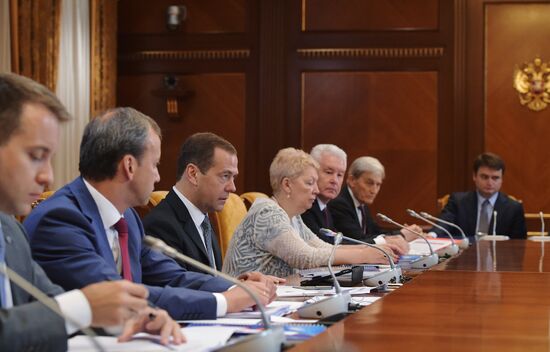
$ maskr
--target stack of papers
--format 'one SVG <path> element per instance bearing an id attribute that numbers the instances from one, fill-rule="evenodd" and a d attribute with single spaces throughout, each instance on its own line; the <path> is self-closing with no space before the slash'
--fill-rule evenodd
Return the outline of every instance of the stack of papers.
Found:
<path id="1" fill-rule="evenodd" d="M 430 255 L 430 250 L 428 244 L 422 239 L 417 239 L 409 243 L 410 245 L 409 255 Z M 450 246 L 452 243 L 450 239 L 446 238 L 432 238 L 427 240 L 431 245 L 434 251 L 435 252 L 443 248 Z"/>
<path id="2" fill-rule="evenodd" d="M 277 286 L 277 297 L 310 297 L 317 296 L 334 295 L 335 291 L 333 287 L 329 289 L 325 288 L 318 289 L 314 286 L 295 287 L 291 286 Z M 351 295 L 362 295 L 370 293 L 374 287 L 362 286 L 364 287 L 342 287 L 342 292 L 347 292 Z"/>
<path id="3" fill-rule="evenodd" d="M 299 307 L 303 305 L 303 302 L 287 301 L 273 301 L 265 307 L 266 313 L 271 316 L 282 316 L 296 311 Z M 250 308 L 244 310 L 240 312 L 226 314 L 226 318 L 261 318 L 261 312 L 258 310 L 253 310 Z"/>
<path id="4" fill-rule="evenodd" d="M 136 352 L 161 351 L 210 351 L 226 344 L 237 328 L 225 326 L 210 326 L 206 327 L 199 326 L 182 328 L 182 331 L 186 338 L 187 342 L 180 345 L 174 345 L 164 346 L 160 344 L 159 337 L 144 333 L 136 334 L 131 341 L 122 343 L 117 342 L 117 337 L 100 336 L 95 338 L 105 350 L 117 352 L 131 351 Z M 87 336 L 80 335 L 69 339 L 68 351 L 73 352 L 95 352 L 97 349 Z"/>

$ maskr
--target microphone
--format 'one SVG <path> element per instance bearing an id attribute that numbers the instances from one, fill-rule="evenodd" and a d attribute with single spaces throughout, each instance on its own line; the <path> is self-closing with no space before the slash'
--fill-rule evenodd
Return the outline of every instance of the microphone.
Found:
<path id="1" fill-rule="evenodd" d="M 484 235 L 479 238 L 479 240 L 499 241 L 502 241 L 509 240 L 509 236 L 503 235 L 496 235 L 497 212 L 495 209 L 493 212 L 493 231 L 492 235 Z"/>
<path id="2" fill-rule="evenodd" d="M 328 269 L 333 280 L 335 291 L 335 295 L 318 301 L 313 303 L 307 304 L 297 309 L 297 312 L 301 318 L 315 318 L 320 319 L 339 314 L 348 312 L 348 306 L 352 296 L 347 292 L 343 293 L 334 273 L 332 269 L 332 264 L 336 249 L 342 240 L 343 235 L 339 234 L 334 239 L 334 244 L 328 262 Z"/>
<path id="3" fill-rule="evenodd" d="M 415 211 L 411 209 L 406 209 L 407 213 L 413 217 L 421 220 L 427 223 L 444 231 L 448 236 L 451 240 L 452 243 L 451 246 L 442 248 L 438 254 L 441 255 L 451 256 L 457 254 L 459 250 L 459 248 L 456 244 L 453 237 L 449 231 L 442 226 L 439 225 L 427 219 L 419 214 Z"/>
<path id="4" fill-rule="evenodd" d="M 349 237 L 342 235 L 339 231 L 339 234 L 329 229 L 321 228 L 319 233 L 328 237 L 334 237 L 341 235 L 343 239 L 356 243 L 365 245 L 369 247 L 374 248 L 380 251 L 388 258 L 390 265 L 390 270 L 386 271 L 363 280 L 367 286 L 376 287 L 381 287 L 385 289 L 388 283 L 400 283 L 402 274 L 400 267 L 396 267 L 393 260 L 389 254 L 384 250 L 378 246 Z"/>
<path id="5" fill-rule="evenodd" d="M 78 327 L 79 325 L 75 320 L 70 317 L 63 314 L 60 309 L 56 301 L 52 298 L 48 296 L 35 286 L 6 265 L 0 265 L 0 274 L 4 275 L 12 282 L 39 302 L 41 303 L 74 326 Z M 78 329 L 87 336 L 94 347 L 99 351 L 105 352 L 105 350 L 96 338 L 97 336 L 93 330 L 89 328 L 80 328 Z"/>
<path id="6" fill-rule="evenodd" d="M 430 250 L 430 255 L 424 256 L 418 260 L 411 263 L 412 268 L 418 269 L 422 269 L 429 268 L 437 264 L 439 260 L 438 254 L 434 252 L 432 247 L 428 240 L 420 233 L 413 230 L 407 229 L 421 238 L 426 242 Z M 386 222 L 390 223 L 403 229 L 405 229 L 405 226 L 396 222 L 385 215 L 377 212 L 377 217 Z"/>
<path id="7" fill-rule="evenodd" d="M 545 229 L 544 214 L 541 210 L 539 213 L 539 217 L 541 222 L 541 227 L 540 236 L 529 236 L 529 240 L 536 241 L 544 242 L 545 241 L 550 241 L 550 236 L 546 236 L 545 233 Z"/>
<path id="8" fill-rule="evenodd" d="M 284 332 L 282 326 L 275 327 L 271 325 L 270 320 L 262 304 L 255 293 L 251 291 L 248 287 L 238 280 L 222 272 L 217 270 L 183 254 L 174 248 L 169 246 L 163 241 L 155 237 L 145 235 L 143 239 L 144 243 L 153 249 L 158 251 L 174 259 L 193 266 L 214 276 L 218 276 L 228 281 L 241 288 L 255 301 L 256 305 L 260 311 L 262 320 L 265 330 L 257 334 L 246 336 L 235 340 L 235 342 L 221 348 L 217 351 L 268 351 L 279 352 L 285 340 Z"/>
<path id="9" fill-rule="evenodd" d="M 468 237 L 466 237 L 462 229 L 457 225 L 451 222 L 435 217 L 431 215 L 426 212 L 420 212 L 420 215 L 428 219 L 443 223 L 444 224 L 448 225 L 457 229 L 458 229 L 461 234 L 462 238 L 461 242 L 459 245 L 460 248 L 464 249 L 468 247 L 469 245 L 469 241 Z"/>

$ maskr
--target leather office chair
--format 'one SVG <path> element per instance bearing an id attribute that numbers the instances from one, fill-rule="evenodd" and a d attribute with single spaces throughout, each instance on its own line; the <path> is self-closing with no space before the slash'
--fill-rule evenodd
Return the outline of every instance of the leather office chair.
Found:
<path id="1" fill-rule="evenodd" d="M 33 209 L 39 204 L 43 201 L 45 200 L 55 193 L 55 191 L 45 191 L 41 193 L 40 197 L 31 204 L 31 208 Z M 21 216 L 16 216 L 16 218 L 19 222 L 23 222 L 26 216 L 24 215 L 19 215 Z"/>
<path id="2" fill-rule="evenodd" d="M 156 191 L 152 192 L 149 198 L 149 204 L 153 207 L 154 207 L 160 203 L 166 196 L 168 193 L 168 191 Z"/>
<path id="3" fill-rule="evenodd" d="M 231 239 L 235 230 L 247 214 L 247 209 L 242 199 L 236 194 L 230 193 L 223 209 L 219 212 L 215 212 L 209 214 L 212 225 L 215 227 L 222 254 L 222 259 L 224 258 Z"/>
<path id="4" fill-rule="evenodd" d="M 260 192 L 246 192 L 242 194 L 241 193 L 240 197 L 243 201 L 247 209 L 251 208 L 250 207 L 254 202 L 257 198 L 268 198 L 268 195 L 265 194 Z"/>
<path id="5" fill-rule="evenodd" d="M 168 191 L 153 191 L 150 196 L 149 199 L 148 203 L 145 205 L 135 206 L 134 209 L 138 212 L 139 216 L 143 219 L 149 212 L 152 209 L 156 206 L 165 198 L 168 193 Z"/>

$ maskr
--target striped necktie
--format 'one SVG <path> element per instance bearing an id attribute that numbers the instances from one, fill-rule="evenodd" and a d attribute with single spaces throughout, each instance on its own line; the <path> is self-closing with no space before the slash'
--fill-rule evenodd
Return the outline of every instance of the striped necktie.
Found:
<path id="1" fill-rule="evenodd" d="M 201 225 L 202 231 L 203 229 L 203 234 L 207 256 L 209 261 L 209 266 L 215 269 L 216 269 L 215 261 L 213 256 L 212 243 L 212 238 L 213 232 L 211 224 L 208 216 L 205 216 L 205 217 Z"/>

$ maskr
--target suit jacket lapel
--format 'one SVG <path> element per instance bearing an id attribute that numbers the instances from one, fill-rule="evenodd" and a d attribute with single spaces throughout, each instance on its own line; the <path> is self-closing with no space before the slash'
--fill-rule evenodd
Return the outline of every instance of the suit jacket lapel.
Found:
<path id="1" fill-rule="evenodd" d="M 477 194 L 474 190 L 466 195 L 467 199 L 466 206 L 464 210 L 466 214 L 465 218 L 467 222 L 465 228 L 466 234 L 470 236 L 476 235 L 477 227 L 476 229 L 477 221 L 477 207 L 478 209 L 477 200 Z"/>
<path id="2" fill-rule="evenodd" d="M 353 216 L 356 222 L 361 226 L 361 222 L 359 220 L 357 213 L 357 209 L 353 200 L 350 193 L 351 192 L 347 186 L 344 186 L 342 191 L 344 195 L 344 199 L 347 201 L 350 206 L 351 211 L 352 209 Z"/>
<path id="3" fill-rule="evenodd" d="M 77 202 L 84 215 L 89 219 L 94 230 L 94 235 L 96 239 L 99 254 L 103 257 L 106 262 L 116 269 L 116 264 L 106 235 L 104 225 L 101 219 L 98 208 L 84 183 L 82 178 L 78 177 L 68 186 L 74 195 Z"/>
<path id="4" fill-rule="evenodd" d="M 322 228 L 326 226 L 327 225 L 325 220 L 324 215 L 319 206 L 317 199 L 313 202 L 312 208 L 312 212 L 318 224 L 321 224 L 320 228 Z"/>
<path id="5" fill-rule="evenodd" d="M 199 248 L 206 258 L 208 258 L 205 247 L 196 227 L 186 207 L 178 196 L 171 190 L 168 194 L 166 198 L 167 201 L 174 210 L 178 219 L 179 220 L 184 231 L 198 248 Z M 219 245 L 218 248 L 219 251 Z"/>
<path id="6" fill-rule="evenodd" d="M 128 248 L 132 271 L 132 281 L 139 283 L 142 281 L 141 258 L 142 238 L 144 231 L 140 221 L 139 217 L 135 211 L 131 207 L 124 212 L 124 216 L 127 221 L 128 225 L 128 234 L 129 238 L 128 243 Z"/>
<path id="7" fill-rule="evenodd" d="M 502 221 L 506 205 L 506 198 L 499 191 L 499 193 L 495 202 L 494 209 L 497 213 L 497 226 L 496 233 L 497 235 L 502 234 L 502 235 L 506 235 L 508 234 L 501 233 L 502 224 L 503 222 L 498 220 L 501 219 Z M 493 218 L 493 214 L 491 214 L 491 220 L 489 226 L 489 231 L 492 235 L 493 223 L 494 219 Z"/>

